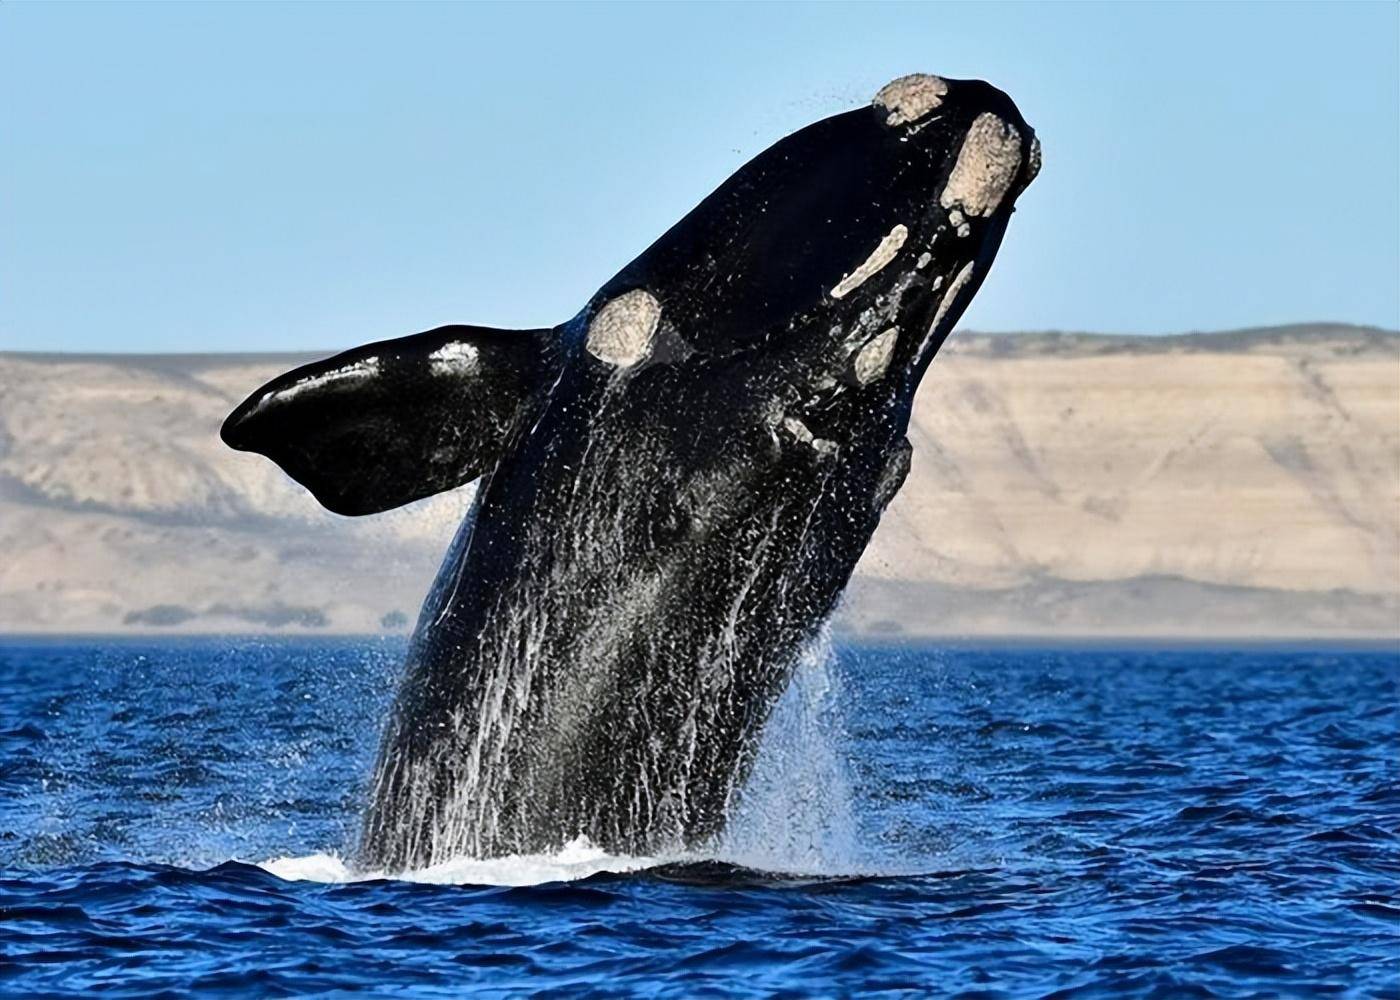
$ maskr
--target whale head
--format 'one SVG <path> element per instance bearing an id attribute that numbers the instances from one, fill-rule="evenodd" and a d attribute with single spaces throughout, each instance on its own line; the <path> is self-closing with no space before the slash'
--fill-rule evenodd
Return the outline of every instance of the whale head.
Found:
<path id="1" fill-rule="evenodd" d="M 890 81 L 867 106 L 817 122 L 786 137 L 748 163 L 597 291 L 576 317 L 553 330 L 502 331 L 458 325 L 358 348 L 285 374 L 251 395 L 226 421 L 222 435 L 232 447 L 268 454 L 335 512 L 372 514 L 488 474 L 559 387 L 561 370 L 576 366 L 587 383 L 648 391 L 664 411 L 669 393 L 697 382 L 752 417 L 756 405 L 768 431 L 782 427 L 815 444 L 837 440 L 820 432 L 817 423 L 905 423 L 920 377 L 987 274 L 1017 199 L 1040 169 L 1039 141 L 1008 96 L 987 83 L 916 74 Z"/>
<path id="2" fill-rule="evenodd" d="M 668 397 L 697 383 L 750 417 L 761 408 L 766 428 L 788 427 L 803 440 L 830 442 L 814 424 L 881 420 L 899 430 L 924 371 L 988 272 L 1017 199 L 1041 165 L 1038 139 L 1007 95 L 986 83 L 913 73 L 882 86 L 867 106 L 823 120 L 787 136 L 749 162 L 601 288 L 572 320 L 552 330 L 504 331 L 458 325 L 358 348 L 283 375 L 249 397 L 226 421 L 222 435 L 232 447 L 268 454 L 331 509 L 345 514 L 372 514 L 486 475 L 561 389 L 561 371 L 577 367 L 585 384 L 632 387 L 668 411 Z M 592 403 L 562 403 L 577 416 Z"/>
<path id="3" fill-rule="evenodd" d="M 823 120 L 781 140 L 729 180 L 601 289 L 578 318 L 587 352 L 611 372 L 749 354 L 756 365 L 785 368 L 789 382 L 799 373 L 819 395 L 876 385 L 906 406 L 923 372 L 987 273 L 1017 198 L 1039 171 L 1039 142 L 1008 96 L 985 83 L 918 74 L 899 78 L 881 89 L 868 107 Z"/>

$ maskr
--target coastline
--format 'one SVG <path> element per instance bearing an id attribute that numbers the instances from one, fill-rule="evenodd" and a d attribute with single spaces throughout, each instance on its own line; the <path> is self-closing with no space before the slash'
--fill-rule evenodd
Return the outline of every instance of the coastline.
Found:
<path id="1" fill-rule="evenodd" d="M 958 333 L 940 354 L 917 400 L 911 429 L 913 468 L 859 565 L 834 629 L 864 639 L 982 636 L 1361 636 L 1400 636 L 1400 332 L 1318 323 L 1159 337 L 1052 332 L 1013 334 Z M 375 517 L 355 520 L 326 513 L 269 462 L 222 447 L 217 426 L 234 404 L 261 381 L 317 354 L 68 355 L 0 353 L 0 552 L 0 631 L 53 634 L 374 634 L 406 631 L 473 496 L 470 486 Z"/>

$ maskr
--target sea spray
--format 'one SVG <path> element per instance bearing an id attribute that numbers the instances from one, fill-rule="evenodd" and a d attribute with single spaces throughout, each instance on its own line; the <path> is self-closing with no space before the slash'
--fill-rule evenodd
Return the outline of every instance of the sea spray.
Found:
<path id="1" fill-rule="evenodd" d="M 714 849 L 722 860 L 765 871 L 813 874 L 851 873 L 860 867 L 861 848 L 846 747 L 840 665 L 828 627 L 810 644 L 795 669 L 791 683 L 774 710 L 764 730 L 752 773 L 730 802 L 730 822 Z"/>
<path id="2" fill-rule="evenodd" d="M 478 859 L 462 856 L 419 869 L 397 872 L 367 871 L 359 869 L 336 854 L 319 853 L 302 856 L 281 856 L 258 863 L 258 867 L 284 880 L 336 884 L 390 879 L 425 884 L 495 886 L 526 886 L 582 880 L 601 874 L 623 874 L 651 868 L 660 863 L 659 859 L 643 857 L 622 857 L 611 855 L 581 837 L 554 852 L 534 855 L 512 855 L 489 859 Z"/>
<path id="3" fill-rule="evenodd" d="M 602 873 L 626 873 L 654 868 L 658 865 L 717 860 L 755 871 L 822 876 L 860 874 L 871 870 L 858 823 L 845 728 L 845 693 L 840 662 L 828 627 L 810 644 L 795 667 L 793 678 L 765 726 L 748 780 L 732 794 L 727 831 L 709 847 L 677 851 L 658 857 L 612 855 L 580 837 L 554 852 L 480 859 L 463 854 L 426 867 L 397 872 L 362 870 L 333 853 L 278 857 L 258 863 L 261 868 L 284 879 L 336 883 L 391 878 L 423 883 L 519 886 L 583 879 Z"/>

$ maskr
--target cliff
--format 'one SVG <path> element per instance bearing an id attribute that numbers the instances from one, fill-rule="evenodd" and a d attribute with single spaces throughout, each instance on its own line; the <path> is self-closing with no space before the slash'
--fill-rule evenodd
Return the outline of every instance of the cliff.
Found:
<path id="1" fill-rule="evenodd" d="M 916 409 L 913 469 L 857 572 L 841 623 L 848 630 L 879 634 L 1054 633 L 1297 635 L 1400 634 L 1400 333 L 1319 324 L 1158 338 L 1073 334 L 957 335 L 926 376 Z M 411 620 L 471 494 L 468 488 L 374 518 L 348 520 L 325 512 L 268 461 L 224 449 L 216 430 L 229 409 L 259 383 L 313 355 L 0 355 L 0 631 L 370 631 L 402 629 Z"/>

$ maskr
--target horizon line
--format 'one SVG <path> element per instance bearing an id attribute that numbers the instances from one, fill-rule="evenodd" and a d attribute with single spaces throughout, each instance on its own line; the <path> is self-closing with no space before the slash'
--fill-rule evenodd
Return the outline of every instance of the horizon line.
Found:
<path id="1" fill-rule="evenodd" d="M 1185 338 L 1208 338 L 1270 333 L 1275 334 L 1318 334 L 1330 331 L 1345 331 L 1385 337 L 1400 337 L 1400 328 L 1327 320 L 1312 320 L 1209 330 L 1188 330 L 1170 333 L 1136 333 L 1053 328 L 997 331 L 973 329 L 957 329 L 948 339 L 949 344 L 957 337 L 1072 337 L 1127 340 L 1162 341 Z M 111 350 L 103 351 L 55 349 L 0 348 L 0 356 L 144 357 L 219 356 L 333 355 L 350 348 L 301 348 L 289 347 L 275 350 L 259 349 L 222 349 L 162 351 L 136 350 Z"/>

